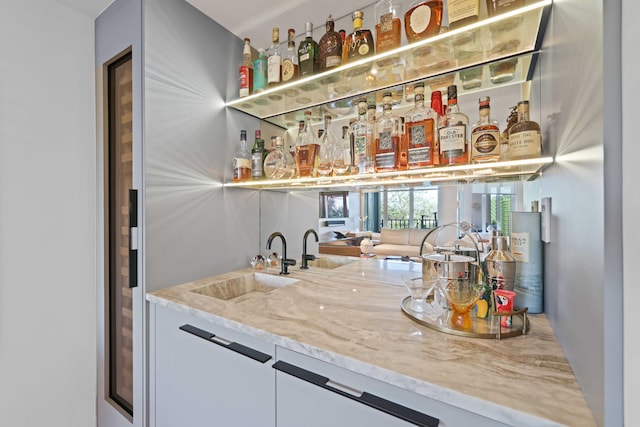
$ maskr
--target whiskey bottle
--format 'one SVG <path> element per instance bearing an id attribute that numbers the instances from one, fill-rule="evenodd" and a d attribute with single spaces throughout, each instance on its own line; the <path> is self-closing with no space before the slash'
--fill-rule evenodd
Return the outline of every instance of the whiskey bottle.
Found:
<path id="1" fill-rule="evenodd" d="M 283 83 L 286 83 L 295 80 L 298 76 L 298 58 L 297 53 L 295 47 L 295 29 L 288 29 L 288 41 L 286 53 L 284 53 L 282 61 L 282 75 L 281 79 Z"/>
<path id="2" fill-rule="evenodd" d="M 261 137 L 261 131 L 256 129 L 254 143 L 251 152 L 251 159 L 252 179 L 260 179 L 264 177 L 263 170 L 264 148 L 264 141 Z"/>
<path id="3" fill-rule="evenodd" d="M 517 105 L 510 107 L 509 114 L 506 120 L 507 123 L 505 128 L 500 135 L 500 160 L 505 161 L 510 160 L 509 153 L 509 139 L 508 134 L 511 127 L 516 124 L 518 120 Z"/>
<path id="4" fill-rule="evenodd" d="M 305 111 L 304 115 L 305 117 L 303 130 L 297 136 L 295 148 L 296 155 L 295 155 L 298 177 L 304 177 L 315 176 L 316 170 L 316 158 L 319 146 L 317 140 L 312 131 L 311 126 L 311 119 L 312 113 L 309 111 Z"/>
<path id="5" fill-rule="evenodd" d="M 240 82 L 239 97 L 245 97 L 250 95 L 253 91 L 253 63 L 251 60 L 251 50 L 250 41 L 249 37 L 244 39 L 243 56 L 243 60 L 242 64 L 239 68 L 239 80 Z"/>
<path id="6" fill-rule="evenodd" d="M 437 130 L 444 126 L 445 114 L 445 109 L 442 102 L 442 91 L 433 91 L 431 94 L 431 108 L 436 112 L 437 116 Z M 439 135 L 436 131 L 436 137 L 434 143 L 434 151 L 433 162 L 434 166 L 440 165 L 440 152 Z"/>
<path id="7" fill-rule="evenodd" d="M 520 101 L 517 106 L 518 116 L 518 122 L 509 129 L 509 160 L 540 157 L 542 149 L 542 141 L 540 128 L 539 124 L 529 119 L 529 101 Z"/>
<path id="8" fill-rule="evenodd" d="M 254 62 L 254 81 L 253 83 L 254 93 L 259 93 L 265 90 L 267 86 L 267 58 L 264 49 L 260 48 L 258 54 L 258 58 Z"/>
<path id="9" fill-rule="evenodd" d="M 414 85 L 414 96 L 415 106 L 405 114 L 405 127 L 408 140 L 408 168 L 411 169 L 433 166 L 435 134 L 437 126 L 437 113 L 429 107 L 425 107 L 424 102 L 424 82 L 419 82 Z"/>
<path id="10" fill-rule="evenodd" d="M 374 55 L 375 53 L 375 47 L 372 32 L 367 29 L 363 29 L 363 11 L 359 10 L 352 13 L 353 27 L 353 32 L 346 36 L 342 53 L 342 62 L 346 64 L 346 63 Z"/>
<path id="11" fill-rule="evenodd" d="M 479 163 L 499 161 L 501 158 L 500 132 L 498 122 L 490 118 L 490 97 L 486 96 L 479 99 L 479 120 L 473 126 L 471 136 L 471 163 Z"/>
<path id="12" fill-rule="evenodd" d="M 359 174 L 375 173 L 374 142 L 374 127 L 367 119 L 367 101 L 365 97 L 361 97 L 358 101 L 358 119 L 350 125 L 350 134 L 353 135 L 353 147 L 352 151 L 354 160 L 354 164 Z"/>
<path id="13" fill-rule="evenodd" d="M 266 157 L 264 161 L 264 172 L 267 179 L 290 179 L 294 177 L 296 173 L 296 164 L 291 154 L 284 149 L 284 145 L 282 137 L 278 136 L 275 141 L 275 149 L 270 152 Z"/>
<path id="14" fill-rule="evenodd" d="M 478 21 L 480 5 L 480 0 L 447 0 L 447 5 L 448 25 L 451 30 L 471 24 Z"/>
<path id="15" fill-rule="evenodd" d="M 241 130 L 239 150 L 237 152 L 233 160 L 233 181 L 236 182 L 246 181 L 252 178 L 251 160 L 251 156 L 247 146 L 247 139 L 246 130 Z"/>
<path id="16" fill-rule="evenodd" d="M 400 0 L 379 0 L 374 7 L 374 13 L 376 21 L 375 29 L 376 31 L 376 39 L 375 50 L 377 54 L 398 48 L 401 44 L 401 13 L 402 6 Z"/>
<path id="17" fill-rule="evenodd" d="M 460 112 L 459 106 L 457 102 L 457 85 L 450 85 L 447 89 L 447 109 L 441 126 L 438 130 L 440 161 L 441 166 L 466 164 L 469 162 L 468 153 L 468 127 L 469 123 L 468 118 L 465 114 Z"/>
<path id="18" fill-rule="evenodd" d="M 424 1 L 418 0 L 413 1 L 404 15 L 404 23 L 405 33 L 408 43 L 413 43 L 439 34 L 442 22 L 443 4 L 442 0 L 430 0 Z"/>
<path id="19" fill-rule="evenodd" d="M 280 83 L 281 73 L 282 57 L 279 44 L 279 28 L 275 26 L 272 30 L 272 44 L 268 51 L 267 68 L 267 82 L 269 87 L 274 87 Z"/>
<path id="20" fill-rule="evenodd" d="M 367 102 L 367 121 L 369 121 L 375 129 L 376 125 L 376 103 L 372 101 L 371 102 Z"/>
<path id="21" fill-rule="evenodd" d="M 326 33 L 321 38 L 318 44 L 319 46 L 319 65 L 320 71 L 323 71 L 338 67 L 342 64 L 342 48 L 343 44 L 342 39 L 339 33 L 335 31 L 334 27 L 335 23 L 331 15 L 330 14 L 326 21 L 325 28 L 326 26 Z"/>
<path id="22" fill-rule="evenodd" d="M 319 69 L 318 58 L 319 48 L 317 43 L 313 39 L 313 24 L 307 21 L 305 24 L 306 35 L 304 40 L 299 43 L 298 51 L 299 77 L 306 77 L 317 73 Z"/>
<path id="23" fill-rule="evenodd" d="M 376 172 L 395 171 L 397 168 L 398 161 L 397 159 L 401 128 L 401 123 L 400 118 L 392 114 L 392 95 L 390 91 L 383 94 L 383 113 L 381 117 L 377 122 L 376 153 L 375 158 Z"/>
<path id="24" fill-rule="evenodd" d="M 398 170 L 408 170 L 408 138 L 405 129 L 405 118 L 400 116 L 400 135 L 398 147 L 397 163 L 396 168 Z"/>

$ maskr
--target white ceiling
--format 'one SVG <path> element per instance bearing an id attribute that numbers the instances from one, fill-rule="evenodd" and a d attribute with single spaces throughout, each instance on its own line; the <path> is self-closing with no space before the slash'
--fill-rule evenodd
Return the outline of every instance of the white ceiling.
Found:
<path id="1" fill-rule="evenodd" d="M 236 35 L 240 38 L 249 37 L 255 47 L 268 47 L 271 42 L 271 28 L 276 27 L 280 28 L 281 42 L 286 41 L 286 32 L 288 28 L 296 29 L 296 35 L 304 35 L 304 22 L 309 21 L 313 22 L 315 28 L 324 27 L 324 22 L 330 13 L 336 20 L 352 13 L 357 8 L 374 3 L 374 0 L 241 0 L 237 6 L 232 2 L 220 0 L 185 0 Z M 53 0 L 67 6 L 85 15 L 95 18 L 111 4 L 114 0 Z M 314 39 L 320 39 L 321 33 L 314 33 Z M 351 28 L 345 28 L 348 32 Z"/>

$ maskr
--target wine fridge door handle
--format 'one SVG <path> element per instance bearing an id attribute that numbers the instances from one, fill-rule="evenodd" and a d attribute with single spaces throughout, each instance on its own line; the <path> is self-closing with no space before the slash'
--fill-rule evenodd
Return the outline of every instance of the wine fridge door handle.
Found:
<path id="1" fill-rule="evenodd" d="M 333 381 L 326 377 L 280 360 L 273 365 L 274 369 L 315 385 L 322 388 L 358 402 L 365 405 L 403 420 L 415 425 L 425 427 L 438 427 L 439 423 L 439 419 L 433 417 L 367 392 L 361 392 L 353 388 Z"/>
<path id="2" fill-rule="evenodd" d="M 223 338 L 212 333 L 188 324 L 179 327 L 179 329 L 215 344 L 240 354 L 263 364 L 270 360 L 272 356 L 241 344 Z"/>
<path id="3" fill-rule="evenodd" d="M 129 288 L 133 288 L 138 286 L 138 205 L 138 191 L 135 189 L 129 189 L 129 252 L 128 256 L 129 264 Z"/>

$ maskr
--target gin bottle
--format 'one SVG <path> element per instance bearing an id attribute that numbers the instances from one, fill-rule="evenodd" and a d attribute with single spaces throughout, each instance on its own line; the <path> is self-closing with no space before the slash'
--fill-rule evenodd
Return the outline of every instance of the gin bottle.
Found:
<path id="1" fill-rule="evenodd" d="M 457 89 L 456 85 L 450 85 L 447 89 L 447 109 L 441 126 L 438 130 L 438 136 L 441 166 L 466 164 L 469 162 L 468 157 L 468 127 L 469 123 L 468 118 L 465 114 L 460 112 L 459 106 L 457 103 Z"/>
<path id="2" fill-rule="evenodd" d="M 395 171 L 396 169 L 401 127 L 401 123 L 400 119 L 392 114 L 392 95 L 390 91 L 383 94 L 383 112 L 382 116 L 377 122 L 376 156 L 375 156 L 376 172 Z"/>
<path id="3" fill-rule="evenodd" d="M 498 122 L 490 118 L 490 97 L 486 96 L 479 99 L 479 118 L 473 127 L 471 137 L 471 163 L 479 163 L 499 161 L 501 158 L 501 151 L 500 132 Z"/>
<path id="4" fill-rule="evenodd" d="M 437 126 L 437 114 L 432 108 L 424 106 L 424 83 L 420 82 L 414 85 L 414 94 L 415 106 L 405 114 L 405 127 L 408 140 L 408 168 L 413 169 L 433 166 L 435 134 Z"/>
<path id="5" fill-rule="evenodd" d="M 319 68 L 318 59 L 319 48 L 317 43 L 313 39 L 313 24 L 307 21 L 305 24 L 306 35 L 304 40 L 300 42 L 298 49 L 298 55 L 299 73 L 300 77 L 306 77 L 317 73 Z"/>
<path id="6" fill-rule="evenodd" d="M 253 85 L 254 93 L 258 93 L 264 91 L 267 86 L 267 57 L 264 49 L 260 48 L 258 54 L 258 58 L 254 62 L 254 74 L 253 72 L 254 80 Z"/>
<path id="7" fill-rule="evenodd" d="M 350 125 L 350 132 L 353 136 L 353 150 L 354 164 L 358 171 L 357 174 L 366 174 L 375 172 L 374 146 L 374 127 L 367 119 L 367 99 L 363 97 L 358 100 L 358 120 L 354 122 Z"/>

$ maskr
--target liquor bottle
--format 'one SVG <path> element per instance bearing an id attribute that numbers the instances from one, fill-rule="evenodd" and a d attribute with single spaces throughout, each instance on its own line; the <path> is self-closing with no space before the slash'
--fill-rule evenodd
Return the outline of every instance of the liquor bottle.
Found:
<path id="1" fill-rule="evenodd" d="M 408 140 L 408 168 L 413 169 L 433 166 L 435 134 L 437 126 L 437 113 L 429 107 L 425 107 L 424 102 L 424 82 L 419 82 L 414 85 L 414 99 L 415 103 L 414 107 L 406 113 L 405 120 L 405 127 Z"/>
<path id="2" fill-rule="evenodd" d="M 525 0 L 486 0 L 487 9 L 489 16 L 494 16 L 506 12 L 517 9 L 525 5 Z"/>
<path id="3" fill-rule="evenodd" d="M 247 146 L 247 141 L 246 130 L 241 130 L 239 149 L 233 160 L 233 182 L 239 182 L 248 180 L 252 178 L 251 160 L 251 156 Z"/>
<path id="4" fill-rule="evenodd" d="M 280 83 L 281 75 L 282 57 L 279 44 L 279 28 L 275 26 L 272 30 L 272 44 L 268 51 L 267 68 L 267 81 L 269 87 L 274 87 Z"/>
<path id="5" fill-rule="evenodd" d="M 322 176 L 328 176 L 332 173 L 336 156 L 336 152 L 338 144 L 338 140 L 332 132 L 330 128 L 332 119 L 331 115 L 326 114 L 324 119 L 325 123 L 325 128 L 319 143 L 318 166 L 318 174 Z"/>
<path id="6" fill-rule="evenodd" d="M 400 118 L 392 114 L 392 95 L 390 91 L 383 94 L 383 113 L 381 117 L 377 122 L 376 154 L 375 158 L 376 172 L 393 171 L 397 170 L 397 159 L 401 128 L 401 123 Z"/>
<path id="7" fill-rule="evenodd" d="M 402 5 L 400 0 L 379 0 L 374 7 L 374 13 L 376 21 L 375 29 L 376 31 L 376 39 L 375 50 L 377 54 L 398 48 L 401 44 L 401 14 Z"/>
<path id="8" fill-rule="evenodd" d="M 540 157 L 542 149 L 542 141 L 540 128 L 539 124 L 529 119 L 529 101 L 520 101 L 517 106 L 518 116 L 518 122 L 509 129 L 509 160 Z"/>
<path id="9" fill-rule="evenodd" d="M 264 140 L 261 139 L 261 131 L 256 129 L 254 143 L 251 152 L 252 179 L 261 179 L 264 175 L 263 170 L 264 148 Z"/>
<path id="10" fill-rule="evenodd" d="M 306 77 L 317 73 L 319 69 L 318 58 L 319 48 L 317 43 L 313 39 L 313 24 L 307 21 L 305 24 L 306 35 L 304 40 L 299 43 L 298 51 L 299 77 Z"/>
<path id="11" fill-rule="evenodd" d="M 507 124 L 505 128 L 500 135 L 500 160 L 505 161 L 510 160 L 509 153 L 509 139 L 508 134 L 511 127 L 516 124 L 518 120 L 517 105 L 511 107 L 509 111 L 509 115 L 506 120 Z"/>
<path id="12" fill-rule="evenodd" d="M 479 99 L 479 119 L 473 126 L 471 134 L 471 162 L 475 163 L 492 162 L 501 160 L 501 153 L 500 132 L 498 122 L 490 118 L 490 97 L 486 96 Z"/>
<path id="13" fill-rule="evenodd" d="M 298 56 L 295 47 L 295 29 L 288 29 L 288 42 L 287 49 L 283 56 L 282 63 L 282 74 L 281 79 L 283 83 L 286 83 L 295 80 L 298 76 Z"/>
<path id="14" fill-rule="evenodd" d="M 264 49 L 260 48 L 258 52 L 258 58 L 254 62 L 254 78 L 253 85 L 254 93 L 259 93 L 265 90 L 267 86 L 267 58 Z"/>
<path id="15" fill-rule="evenodd" d="M 319 46 L 319 65 L 320 71 L 323 71 L 338 67 L 342 64 L 342 48 L 343 44 L 342 39 L 339 33 L 335 31 L 334 27 L 335 23 L 331 15 L 330 14 L 326 21 L 326 33 L 321 38 L 318 44 Z"/>
<path id="16" fill-rule="evenodd" d="M 374 143 L 374 127 L 367 119 L 367 101 L 365 97 L 361 97 L 358 102 L 358 119 L 350 125 L 349 131 L 353 138 L 353 146 L 352 151 L 354 160 L 354 164 L 358 174 L 366 174 L 375 172 Z"/>
<path id="17" fill-rule="evenodd" d="M 413 43 L 439 34 L 442 21 L 443 5 L 442 0 L 429 0 L 425 1 L 419 0 L 415 0 L 409 7 L 404 16 L 404 23 L 405 33 L 408 43 Z"/>
<path id="18" fill-rule="evenodd" d="M 296 172 L 296 167 L 295 162 L 291 154 L 284 149 L 283 137 L 278 136 L 275 140 L 275 149 L 268 153 L 264 161 L 264 172 L 267 179 L 290 179 L 294 177 Z"/>
<path id="19" fill-rule="evenodd" d="M 370 30 L 362 28 L 363 24 L 363 18 L 364 14 L 360 9 L 352 13 L 353 27 L 353 32 L 346 36 L 342 53 L 342 60 L 343 64 L 374 55 L 375 53 L 375 48 L 373 36 Z"/>
<path id="20" fill-rule="evenodd" d="M 342 135 L 341 139 L 337 142 L 337 146 L 335 152 L 335 156 L 333 166 L 333 168 L 335 175 L 345 175 L 349 169 L 351 162 L 350 146 L 350 142 L 348 130 L 349 130 L 349 126 L 342 126 Z"/>
<path id="21" fill-rule="evenodd" d="M 449 29 L 455 29 L 477 22 L 479 17 L 480 4 L 480 0 L 446 0 L 447 7 L 448 23 Z"/>
<path id="22" fill-rule="evenodd" d="M 398 148 L 397 162 L 396 169 L 399 170 L 408 170 L 408 138 L 405 129 L 405 118 L 400 116 L 400 136 Z"/>
<path id="23" fill-rule="evenodd" d="M 244 39 L 243 56 L 243 62 L 239 69 L 239 78 L 240 82 L 239 97 L 245 97 L 250 95 L 253 91 L 253 63 L 251 60 L 251 50 L 250 41 L 249 37 Z"/>
<path id="24" fill-rule="evenodd" d="M 367 103 L 367 119 L 372 125 L 375 129 L 376 123 L 376 106 L 375 102 L 372 101 Z"/>
<path id="25" fill-rule="evenodd" d="M 457 100 L 457 85 L 450 85 L 447 89 L 447 107 L 442 126 L 438 130 L 440 161 L 441 166 L 466 164 L 469 163 L 468 141 L 469 123 L 468 117 L 463 113 L 461 113 Z"/>
<path id="26" fill-rule="evenodd" d="M 303 130 L 297 136 L 295 148 L 296 153 L 297 177 L 304 177 L 315 176 L 316 170 L 316 158 L 319 146 L 316 138 L 313 134 L 311 127 L 311 119 L 312 113 L 309 111 L 305 111 L 304 115 L 305 117 Z"/>
<path id="27" fill-rule="evenodd" d="M 442 102 L 442 91 L 433 91 L 431 94 L 431 107 L 437 114 L 437 123 L 436 127 L 439 129 L 444 126 L 445 114 L 445 109 Z M 434 151 L 433 162 L 434 166 L 440 165 L 440 150 L 439 135 L 436 131 L 436 138 L 434 142 Z"/>

